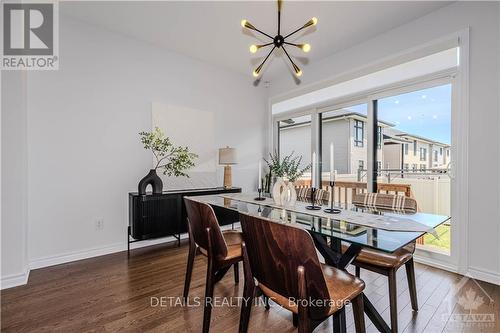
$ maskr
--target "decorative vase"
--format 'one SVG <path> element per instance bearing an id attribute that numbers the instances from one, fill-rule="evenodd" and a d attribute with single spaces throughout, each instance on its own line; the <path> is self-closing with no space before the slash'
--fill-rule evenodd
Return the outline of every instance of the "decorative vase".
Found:
<path id="1" fill-rule="evenodd" d="M 278 177 L 274 185 L 273 184 L 272 196 L 274 201 L 276 205 L 287 207 L 291 207 L 295 205 L 297 198 L 297 196 L 294 184 L 285 179 Z"/>
<path id="2" fill-rule="evenodd" d="M 146 193 L 146 189 L 148 185 L 151 185 L 153 194 L 161 194 L 163 189 L 163 184 L 161 178 L 157 175 L 156 170 L 157 169 L 151 169 L 149 173 L 143 178 L 140 181 L 138 185 L 138 191 L 139 195 L 145 195 Z"/>

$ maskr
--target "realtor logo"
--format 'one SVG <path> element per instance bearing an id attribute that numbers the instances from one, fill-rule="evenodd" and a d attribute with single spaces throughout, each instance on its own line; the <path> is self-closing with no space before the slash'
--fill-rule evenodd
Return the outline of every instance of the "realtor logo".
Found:
<path id="1" fill-rule="evenodd" d="M 58 69 L 58 44 L 57 3 L 47 2 L 38 2 L 34 3 L 2 3 L 2 15 L 3 20 L 2 29 L 2 54 L 1 69 L 7 70 L 24 69 L 50 70 L 54 69 Z"/>

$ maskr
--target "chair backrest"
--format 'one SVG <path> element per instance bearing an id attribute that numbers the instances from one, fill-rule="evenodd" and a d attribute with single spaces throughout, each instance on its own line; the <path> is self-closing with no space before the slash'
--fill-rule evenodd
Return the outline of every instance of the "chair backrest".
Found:
<path id="1" fill-rule="evenodd" d="M 282 296 L 288 299 L 293 298 L 299 301 L 298 282 L 298 267 L 301 266 L 305 269 L 307 297 L 313 300 L 330 300 L 329 295 L 321 267 L 312 238 L 305 230 L 289 225 L 283 224 L 266 219 L 240 213 L 240 219 L 243 231 L 245 243 L 249 259 L 253 277 L 261 284 Z M 314 318 L 320 318 L 327 313 L 329 304 L 323 306 L 314 306 L 309 308 L 310 315 Z"/>
<path id="2" fill-rule="evenodd" d="M 375 193 L 365 193 L 361 194 L 354 194 L 352 201 L 354 205 L 373 209 L 377 209 L 393 211 L 400 211 L 406 213 L 416 213 L 418 208 L 416 199 L 410 198 L 403 195 L 387 194 Z"/>
<path id="3" fill-rule="evenodd" d="M 300 200 L 310 200 L 311 196 L 311 188 L 309 187 L 305 187 L 301 186 L 303 187 L 296 187 L 297 194 L 297 198 Z M 330 196 L 329 192 L 323 189 L 316 189 L 315 196 L 315 200 L 318 201 L 329 201 Z"/>
<path id="4" fill-rule="evenodd" d="M 207 228 L 210 228 L 211 246 L 212 254 L 217 258 L 222 259 L 227 256 L 227 247 L 215 214 L 211 206 L 207 204 L 192 200 L 188 198 L 184 198 L 186 208 L 188 217 L 188 222 L 190 230 L 190 237 L 193 237 L 196 244 L 207 252 L 209 248 Z"/>

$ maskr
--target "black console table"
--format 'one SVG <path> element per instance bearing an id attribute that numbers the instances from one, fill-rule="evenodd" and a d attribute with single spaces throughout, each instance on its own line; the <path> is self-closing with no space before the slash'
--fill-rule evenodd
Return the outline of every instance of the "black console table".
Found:
<path id="1" fill-rule="evenodd" d="M 174 236 L 177 240 L 180 247 L 180 235 L 187 232 L 187 215 L 183 197 L 188 196 L 207 195 L 229 193 L 241 193 L 241 188 L 234 187 L 229 189 L 221 187 L 216 188 L 196 189 L 164 191 L 160 194 L 152 194 L 140 195 L 136 192 L 129 193 L 129 224 L 127 233 L 128 253 L 130 253 L 130 244 L 139 241 L 169 236 Z M 221 225 L 232 224 L 238 220 L 238 215 L 230 215 L 222 210 L 216 210 L 215 212 Z"/>

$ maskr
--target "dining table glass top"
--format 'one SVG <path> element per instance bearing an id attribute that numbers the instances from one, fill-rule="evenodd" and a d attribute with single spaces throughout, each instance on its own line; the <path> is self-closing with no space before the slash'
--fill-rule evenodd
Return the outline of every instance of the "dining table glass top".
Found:
<path id="1" fill-rule="evenodd" d="M 187 198 L 208 204 L 215 208 L 216 207 L 270 219 L 276 222 L 289 224 L 323 236 L 330 237 L 343 241 L 386 252 L 393 252 L 422 236 L 426 232 L 404 231 L 394 231 L 371 227 L 348 222 L 337 218 L 335 214 L 331 214 L 331 218 L 324 216 L 323 209 L 330 207 L 324 203 L 317 203 L 321 208 L 321 214 L 317 211 L 298 212 L 284 208 L 280 208 L 257 201 L 253 202 L 244 201 L 219 195 L 190 196 Z M 343 210 L 381 215 L 398 218 L 405 217 L 429 227 L 430 230 L 451 219 L 447 216 L 418 212 L 412 214 L 401 212 L 375 210 L 348 204 L 335 203 L 334 207 Z"/>

